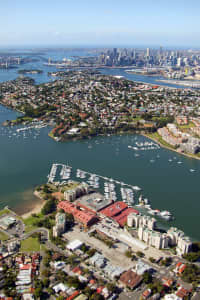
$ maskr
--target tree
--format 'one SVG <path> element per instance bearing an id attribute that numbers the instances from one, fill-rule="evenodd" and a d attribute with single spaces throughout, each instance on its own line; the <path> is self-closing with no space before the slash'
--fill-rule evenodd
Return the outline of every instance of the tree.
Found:
<path id="1" fill-rule="evenodd" d="M 81 247 L 81 249 L 85 254 L 87 252 L 88 248 L 84 243 Z"/>
<path id="2" fill-rule="evenodd" d="M 192 283 L 198 282 L 199 284 L 200 278 L 200 268 L 197 266 L 193 264 L 187 264 L 187 265 L 184 271 L 183 270 L 182 279 L 187 282 Z"/>
<path id="3" fill-rule="evenodd" d="M 152 276 L 149 272 L 145 272 L 143 275 L 143 280 L 145 284 L 148 284 L 152 282 Z"/>
<path id="4" fill-rule="evenodd" d="M 44 278 L 43 282 L 43 286 L 47 288 L 48 287 L 50 282 L 48 278 Z"/>
<path id="5" fill-rule="evenodd" d="M 129 258 L 133 257 L 132 256 L 132 251 L 130 250 L 126 250 L 125 252 L 125 256 Z"/>
<path id="6" fill-rule="evenodd" d="M 88 250 L 87 253 L 89 257 L 91 257 L 96 253 L 96 249 L 91 248 L 91 249 Z"/>
<path id="7" fill-rule="evenodd" d="M 48 200 L 45 204 L 41 211 L 43 215 L 46 215 L 51 213 L 56 210 L 56 203 L 54 199 L 50 199 L 52 200 Z"/>
<path id="8" fill-rule="evenodd" d="M 136 254 L 137 256 L 142 258 L 143 256 L 144 258 L 144 253 L 140 251 L 137 251 Z"/>
<path id="9" fill-rule="evenodd" d="M 161 265 L 165 266 L 169 266 L 172 262 L 172 258 L 170 257 L 166 257 L 165 259 L 161 261 Z"/>
<path id="10" fill-rule="evenodd" d="M 155 263 L 156 260 L 152 257 L 149 257 L 149 261 L 152 263 Z"/>
<path id="11" fill-rule="evenodd" d="M 39 287 L 35 289 L 34 294 L 34 295 L 36 298 L 37 299 L 41 297 L 42 297 L 43 291 L 42 293 L 42 289 L 43 288 Z"/>
<path id="12" fill-rule="evenodd" d="M 94 290 L 91 290 L 87 285 L 83 291 L 84 294 L 90 297 L 91 295 L 92 297 L 93 291 Z"/>
<path id="13" fill-rule="evenodd" d="M 66 298 L 64 296 L 60 296 L 55 299 L 57 300 L 64 300 Z"/>
<path id="14" fill-rule="evenodd" d="M 94 300 L 104 300 L 104 298 L 101 294 L 95 293 L 91 296 L 91 298 L 89 299 Z"/>
<path id="15" fill-rule="evenodd" d="M 116 287 L 114 283 L 108 283 L 106 286 L 109 291 L 113 293 L 116 291 Z"/>

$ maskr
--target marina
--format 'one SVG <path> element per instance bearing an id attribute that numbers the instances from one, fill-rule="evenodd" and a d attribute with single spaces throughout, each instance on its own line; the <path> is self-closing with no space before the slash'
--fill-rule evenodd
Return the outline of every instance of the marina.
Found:
<path id="1" fill-rule="evenodd" d="M 197 201 L 199 193 L 199 182 L 200 162 L 195 160 L 186 158 L 178 154 L 163 148 L 145 151 L 134 151 L 127 146 L 136 146 L 135 142 L 142 143 L 152 141 L 140 135 L 116 135 L 96 137 L 90 140 L 72 141 L 65 143 L 56 143 L 47 135 L 51 129 L 49 126 L 40 129 L 34 128 L 18 132 L 15 129 L 27 127 L 18 125 L 10 127 L 0 126 L 1 148 L 0 164 L 1 168 L 0 176 L 1 182 L 1 199 L 0 206 L 2 208 L 8 205 L 19 213 L 27 212 L 40 201 L 33 196 L 34 187 L 47 181 L 47 175 L 51 168 L 53 162 L 57 163 L 62 162 L 66 165 L 73 165 L 70 178 L 76 178 L 85 181 L 89 180 L 89 176 L 82 170 L 90 170 L 90 174 L 101 174 L 105 179 L 99 178 L 99 189 L 104 196 L 104 182 L 112 183 L 111 178 L 116 179 L 115 188 L 117 199 L 122 199 L 120 188 L 129 188 L 133 190 L 134 200 L 134 206 L 138 205 L 138 198 L 142 190 L 143 198 L 150 198 L 150 204 L 153 210 L 168 211 L 176 218 L 170 222 L 173 226 L 182 228 L 188 235 L 197 239 L 199 238 L 198 226 L 199 222 L 198 212 L 200 208 L 199 202 Z M 20 114 L 8 109 L 4 106 L 0 106 L 0 123 L 17 118 Z M 70 179 L 63 179 L 59 175 L 63 166 L 58 166 L 56 174 L 55 181 L 65 181 Z M 146 214 L 151 215 L 151 210 L 144 206 L 136 207 Z M 166 227 L 167 222 L 162 218 L 155 215 L 164 227 Z M 80 177 L 75 176 L 75 169 Z M 132 187 L 124 185 L 126 183 Z M 150 160 L 154 161 L 152 164 Z"/>
<path id="2" fill-rule="evenodd" d="M 135 145 L 134 146 L 128 145 L 128 148 L 136 151 L 140 151 L 155 150 L 160 149 L 160 147 L 157 143 L 151 142 L 135 142 Z"/>
<path id="3" fill-rule="evenodd" d="M 66 180 L 74 180 L 74 178 L 78 178 L 85 179 L 87 184 L 89 184 L 90 188 L 97 189 L 102 188 L 104 192 L 104 196 L 106 200 L 110 200 L 112 202 L 118 201 L 122 201 L 126 203 L 129 207 L 133 207 L 137 197 L 138 204 L 135 205 L 144 209 L 147 214 L 153 215 L 163 219 L 166 221 L 170 221 L 174 218 L 169 211 L 161 211 L 158 209 L 152 209 L 150 202 L 147 198 L 143 198 L 142 194 L 138 195 L 139 191 L 141 191 L 141 187 L 131 185 L 115 179 L 106 177 L 83 170 L 78 169 L 74 171 L 71 166 L 57 163 L 53 163 L 49 175 L 47 176 L 48 180 L 48 183 L 54 183 L 57 185 L 62 185 L 66 183 Z M 60 173 L 58 173 L 58 168 L 61 167 Z"/>

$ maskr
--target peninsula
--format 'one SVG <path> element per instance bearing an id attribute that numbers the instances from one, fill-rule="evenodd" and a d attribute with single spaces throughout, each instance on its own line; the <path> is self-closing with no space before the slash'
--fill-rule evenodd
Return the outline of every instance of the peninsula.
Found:
<path id="1" fill-rule="evenodd" d="M 0 84 L 0 100 L 2 104 L 22 112 L 22 115 L 15 120 L 7 120 L 4 125 L 27 124 L 33 124 L 38 120 L 44 124 L 54 126 L 49 135 L 57 141 L 64 141 L 75 138 L 86 138 L 98 135 L 129 132 L 134 133 L 142 133 L 146 134 L 159 133 L 153 137 L 161 137 L 160 142 L 172 149 L 178 149 L 179 152 L 190 155 L 195 158 L 199 158 L 200 142 L 200 120 L 199 116 L 200 112 L 199 106 L 200 102 L 200 91 L 190 89 L 184 90 L 138 83 L 114 76 L 106 76 L 92 70 L 87 70 L 83 71 L 76 71 L 60 72 L 60 78 L 52 82 L 39 85 L 34 85 L 34 80 L 27 77 L 19 78 L 13 81 L 5 82 Z M 59 72 L 56 72 L 56 76 L 59 76 Z M 161 129 L 167 126 L 167 129 Z"/>

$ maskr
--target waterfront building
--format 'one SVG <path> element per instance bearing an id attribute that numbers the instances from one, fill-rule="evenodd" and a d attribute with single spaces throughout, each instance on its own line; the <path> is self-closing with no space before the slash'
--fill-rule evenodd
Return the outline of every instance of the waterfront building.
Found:
<path id="1" fill-rule="evenodd" d="M 76 187 L 72 189 L 68 190 L 64 192 L 64 199 L 68 201 L 72 201 L 71 202 L 83 195 L 87 194 L 89 190 L 89 185 L 86 185 L 88 184 L 84 182 L 82 183 Z"/>
<path id="2" fill-rule="evenodd" d="M 65 213 L 57 213 L 56 216 L 55 220 L 56 222 L 55 226 L 53 228 L 53 235 L 54 237 L 58 237 L 65 232 L 66 228 L 66 217 Z"/>
<path id="3" fill-rule="evenodd" d="M 7 215 L 3 217 L 0 219 L 0 227 L 4 230 L 6 230 L 11 227 L 16 223 L 16 219 L 12 216 L 11 215 Z"/>
<path id="4" fill-rule="evenodd" d="M 156 230 L 155 231 L 156 225 L 156 221 L 155 219 L 148 216 L 143 216 L 132 213 L 127 217 L 127 225 L 130 227 L 135 227 L 138 231 L 138 238 L 142 241 L 146 243 L 147 245 L 152 246 L 158 249 L 164 249 L 169 247 L 170 246 L 176 246 L 176 250 L 178 255 L 182 255 L 189 252 L 191 248 L 192 244 L 189 238 L 185 236 L 184 232 L 173 227 L 168 230 L 167 233 L 162 233 Z"/>
<path id="5" fill-rule="evenodd" d="M 196 154 L 198 151 L 199 153 L 200 147 L 200 139 L 192 137 L 189 137 L 187 142 L 185 143 L 180 144 L 180 148 L 181 150 L 189 153 Z"/>
<path id="6" fill-rule="evenodd" d="M 176 250 L 178 255 L 182 255 L 189 252 L 191 248 L 192 244 L 189 238 L 185 236 L 184 232 L 176 228 L 172 227 L 166 232 L 168 233 L 162 233 L 157 230 L 155 230 L 156 228 L 156 219 L 148 216 L 137 215 L 134 213 L 132 213 L 128 215 L 127 220 L 127 225 L 130 227 L 136 227 L 134 228 L 138 230 L 138 238 L 142 241 L 144 241 L 147 245 L 152 246 L 158 249 L 164 249 L 169 247 L 170 246 L 176 246 Z"/>
<path id="7" fill-rule="evenodd" d="M 163 128 L 159 128 L 158 130 L 158 134 L 162 137 L 162 139 L 165 141 L 169 144 L 173 146 L 173 147 L 177 147 L 179 146 L 181 142 L 180 139 L 176 138 L 177 137 L 172 136 L 166 127 Z"/>
<path id="8" fill-rule="evenodd" d="M 99 193 L 95 193 L 97 192 L 88 194 L 85 195 L 80 197 L 76 200 L 76 204 L 85 210 L 88 210 L 94 213 L 98 212 L 103 209 L 110 205 L 112 203 L 110 199 L 106 199 L 104 196 Z"/>
<path id="9" fill-rule="evenodd" d="M 157 231 L 151 230 L 150 230 L 146 227 L 139 227 L 138 232 L 138 236 L 140 240 L 144 241 L 147 245 L 152 246 L 158 249 L 163 249 L 168 248 L 169 240 L 167 234 L 163 234 Z"/>
<path id="10" fill-rule="evenodd" d="M 111 218 L 117 215 L 123 211 L 128 208 L 128 205 L 125 203 L 121 201 L 117 201 L 119 202 L 116 202 L 108 206 L 104 209 L 100 210 L 100 214 L 102 214 L 110 218 Z"/>
<path id="11" fill-rule="evenodd" d="M 192 243 L 189 237 L 185 236 L 184 232 L 174 227 L 171 227 L 167 232 L 168 237 L 169 235 L 170 241 L 170 245 L 175 246 L 173 245 L 177 245 L 176 250 L 179 255 L 181 255 L 185 254 L 189 252 L 192 246 Z"/>
<path id="12" fill-rule="evenodd" d="M 127 224 L 129 227 L 133 227 L 137 228 L 146 226 L 148 229 L 153 230 L 156 228 L 156 219 L 149 216 L 143 216 L 138 214 L 132 213 L 128 215 L 127 220 Z"/>
<path id="13" fill-rule="evenodd" d="M 57 209 L 63 209 L 65 212 L 70 213 L 73 215 L 75 220 L 79 223 L 85 227 L 88 227 L 94 224 L 98 221 L 98 217 L 93 213 L 90 211 L 86 211 L 80 210 L 79 206 L 76 205 L 68 201 L 62 201 L 58 203 Z"/>
<path id="14" fill-rule="evenodd" d="M 127 204 L 121 201 L 119 201 L 109 205 L 105 208 L 101 210 L 100 209 L 100 214 L 112 219 L 116 222 L 122 227 L 126 224 L 129 214 L 134 214 L 136 215 L 140 213 L 136 210 L 132 208 L 129 208 Z"/>

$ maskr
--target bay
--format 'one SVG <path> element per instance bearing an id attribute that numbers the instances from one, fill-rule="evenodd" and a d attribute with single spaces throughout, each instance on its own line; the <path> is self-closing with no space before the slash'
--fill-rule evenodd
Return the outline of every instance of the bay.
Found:
<path id="1" fill-rule="evenodd" d="M 36 200 L 32 194 L 35 185 L 45 183 L 52 164 L 53 162 L 70 164 L 74 170 L 78 168 L 94 173 L 119 180 L 129 184 L 136 185 L 142 188 L 142 194 L 150 200 L 153 208 L 171 211 L 176 219 L 171 224 L 182 229 L 194 239 L 199 239 L 199 227 L 200 223 L 199 216 L 200 205 L 199 196 L 199 188 L 200 162 L 196 160 L 187 158 L 163 148 L 156 150 L 138 151 L 139 156 L 135 156 L 135 152 L 127 146 L 134 145 L 136 141 L 143 142 L 147 140 L 145 137 L 138 135 L 118 135 L 101 137 L 97 137 L 90 140 L 71 141 L 64 143 L 56 142 L 48 137 L 49 128 L 44 128 L 39 130 L 31 129 L 24 133 L 16 134 L 16 128 L 9 128 L 0 126 L 0 139 L 1 143 L 0 154 L 0 209 L 7 205 L 19 212 L 24 212 L 35 203 Z M 15 113 L 1 106 L 0 109 L 0 122 L 15 117 Z M 167 226 L 167 222 L 163 222 L 163 226 Z M 194 168 L 194 172 L 189 171 Z"/>
<path id="2" fill-rule="evenodd" d="M 137 135 L 131 135 L 98 137 L 91 140 L 73 141 L 65 143 L 58 143 L 48 137 L 49 128 L 44 128 L 39 130 L 31 129 L 23 133 L 17 134 L 16 128 L 0 127 L 0 209 L 7 205 L 19 212 L 24 212 L 31 208 L 38 201 L 33 195 L 34 186 L 46 182 L 48 173 L 53 162 L 64 163 L 69 163 L 74 169 L 78 168 L 101 175 L 119 180 L 134 185 L 141 186 L 143 195 L 148 198 L 155 209 L 168 210 L 175 216 L 175 220 L 170 224 L 184 230 L 186 234 L 195 239 L 199 240 L 200 236 L 199 231 L 200 222 L 199 217 L 200 204 L 199 193 L 200 161 L 188 158 L 163 148 L 156 150 L 140 151 L 139 156 L 135 156 L 134 151 L 127 147 L 130 145 L 134 145 L 135 141 L 143 142 L 147 138 Z M 50 79 L 47 75 L 47 71 L 53 71 L 55 68 L 44 66 L 40 62 L 29 65 L 32 67 L 42 67 L 45 73 L 30 76 L 38 83 L 49 81 Z M 8 119 L 12 119 L 16 118 L 17 113 L 0 105 L 0 123 Z M 0 81 L 15 79 L 18 75 L 16 69 L 0 71 Z M 139 75 L 129 74 L 125 73 L 124 70 L 110 70 L 106 69 L 105 73 L 113 75 L 123 75 L 132 80 Z M 167 223 L 163 221 L 161 225 L 168 227 Z M 150 78 L 145 76 L 145 83 Z M 192 173 L 190 169 L 196 170 Z M 138 81 L 142 81 L 140 76 Z"/>

